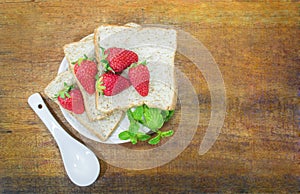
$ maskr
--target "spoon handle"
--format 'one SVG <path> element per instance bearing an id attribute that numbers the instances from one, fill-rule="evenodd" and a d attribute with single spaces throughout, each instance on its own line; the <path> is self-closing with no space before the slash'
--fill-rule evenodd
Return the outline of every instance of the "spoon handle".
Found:
<path id="1" fill-rule="evenodd" d="M 99 174 L 100 170 L 100 165 L 97 158 L 94 153 L 85 146 L 77 141 L 72 137 L 63 129 L 50 112 L 39 93 L 35 93 L 28 98 L 28 102 L 30 106 L 43 122 L 49 130 L 53 136 L 59 148 L 66 171 L 68 175 L 72 182 L 79 186 L 87 186 L 93 183 L 97 178 Z"/>
<path id="2" fill-rule="evenodd" d="M 56 141 L 56 142 L 60 148 L 60 140 L 63 139 L 70 138 L 72 139 L 70 135 L 66 132 L 65 131 L 56 120 L 51 113 L 44 102 L 40 94 L 38 93 L 34 93 L 36 94 L 32 94 L 28 99 L 28 103 L 30 106 L 43 122 L 49 130 Z"/>

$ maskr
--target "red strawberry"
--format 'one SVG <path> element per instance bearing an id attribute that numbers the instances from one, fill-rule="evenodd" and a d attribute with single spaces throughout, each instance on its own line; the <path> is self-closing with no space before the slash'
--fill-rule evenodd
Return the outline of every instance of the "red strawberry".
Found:
<path id="1" fill-rule="evenodd" d="M 119 72 L 121 72 L 132 64 L 138 62 L 138 56 L 135 52 L 121 48 L 120 48 L 113 47 L 106 50 L 103 49 L 105 48 L 101 48 L 102 50 L 103 59 L 101 61 L 104 65 L 106 71 Z"/>
<path id="2" fill-rule="evenodd" d="M 55 96 L 63 108 L 64 108 L 75 113 L 76 114 L 82 114 L 84 111 L 84 104 L 82 95 L 80 90 L 79 89 L 75 89 L 73 85 L 69 86 L 65 83 L 64 82 L 65 88 L 57 94 Z"/>
<path id="3" fill-rule="evenodd" d="M 74 67 L 74 72 L 78 80 L 87 93 L 92 94 L 95 92 L 95 85 L 96 79 L 95 77 L 98 72 L 97 66 L 95 62 L 85 58 L 83 60 L 82 58 L 78 60 Z"/>
<path id="4" fill-rule="evenodd" d="M 117 94 L 128 88 L 131 85 L 129 80 L 126 78 L 120 75 L 111 73 L 112 72 L 107 72 L 109 73 L 105 73 L 97 80 L 96 84 L 96 88 L 97 90 L 100 94 L 104 94 L 106 96 L 112 96 Z"/>
<path id="5" fill-rule="evenodd" d="M 130 82 L 139 94 L 144 97 L 148 95 L 149 89 L 149 84 L 150 76 L 148 68 L 146 65 L 146 62 L 142 62 L 144 63 L 136 63 L 130 66 L 128 74 Z"/>
<path id="6" fill-rule="evenodd" d="M 76 73 L 78 69 L 81 64 L 82 61 L 84 60 L 88 60 L 87 54 L 86 56 L 85 54 L 83 58 L 79 58 L 76 62 L 72 62 L 72 63 L 74 66 L 74 72 L 76 75 Z"/>

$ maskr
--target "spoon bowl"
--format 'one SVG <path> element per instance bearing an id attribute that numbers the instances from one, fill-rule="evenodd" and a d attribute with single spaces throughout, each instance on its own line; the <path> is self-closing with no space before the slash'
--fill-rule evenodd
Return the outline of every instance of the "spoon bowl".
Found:
<path id="1" fill-rule="evenodd" d="M 36 93 L 31 95 L 28 99 L 28 103 L 35 112 L 43 122 L 49 130 L 57 143 L 61 154 L 65 169 L 71 181 L 75 184 L 79 186 L 87 186 L 92 184 L 98 178 L 100 171 L 100 165 L 98 160 L 94 153 L 88 148 L 76 140 L 67 133 L 59 124 L 52 115 L 43 100 L 39 93 Z"/>

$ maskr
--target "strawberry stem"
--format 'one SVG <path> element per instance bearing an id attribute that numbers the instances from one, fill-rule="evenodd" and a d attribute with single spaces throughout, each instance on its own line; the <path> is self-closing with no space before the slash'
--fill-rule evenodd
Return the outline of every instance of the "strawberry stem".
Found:
<path id="1" fill-rule="evenodd" d="M 67 97 L 69 98 L 71 97 L 69 93 L 74 87 L 74 85 L 70 85 L 70 87 L 65 81 L 64 83 L 64 89 L 58 92 L 58 94 L 56 94 L 55 93 L 54 98 L 59 98 L 57 97 L 63 98 L 63 99 Z"/>
<path id="2" fill-rule="evenodd" d="M 139 65 L 147 65 L 147 63 L 145 59 L 144 61 L 131 64 L 129 67 L 129 69 L 132 68 L 137 67 Z"/>
<path id="3" fill-rule="evenodd" d="M 147 63 L 145 59 L 144 61 L 140 62 L 138 62 L 138 64 L 147 65 Z"/>
<path id="4" fill-rule="evenodd" d="M 105 71 L 106 72 L 110 71 L 114 73 L 116 72 L 111 68 L 111 66 L 109 64 L 108 59 L 107 61 L 108 54 L 105 54 L 105 50 L 104 48 L 100 46 L 102 57 L 101 61 L 99 61 L 103 64 Z"/>
<path id="5" fill-rule="evenodd" d="M 99 75 L 96 81 L 95 88 L 96 86 L 96 91 L 99 92 L 100 95 L 103 95 L 105 93 L 103 92 L 106 88 L 107 87 L 103 86 L 103 77 L 101 76 L 100 78 Z"/>
<path id="6" fill-rule="evenodd" d="M 89 59 L 87 55 L 85 53 L 84 56 L 80 58 L 76 61 L 71 63 L 71 64 L 75 65 L 77 63 L 79 67 L 81 65 L 82 61 L 89 60 L 93 61 L 93 59 Z"/>

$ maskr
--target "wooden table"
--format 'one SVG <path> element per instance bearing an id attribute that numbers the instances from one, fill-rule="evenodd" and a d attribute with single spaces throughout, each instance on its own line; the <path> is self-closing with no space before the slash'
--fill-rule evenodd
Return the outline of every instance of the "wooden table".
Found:
<path id="1" fill-rule="evenodd" d="M 4 193 L 14 192 L 37 193 L 80 193 L 84 192 L 103 193 L 185 193 L 214 192 L 300 192 L 299 133 L 300 58 L 299 51 L 299 2 L 274 2 L 270 3 L 238 2 L 158 1 L 46 1 L 9 0 L 0 2 L 0 66 L 0 191 Z M 211 53 L 219 67 L 224 80 L 226 92 L 226 118 L 219 137 L 211 149 L 205 155 L 199 155 L 198 150 L 210 118 L 211 98 L 207 84 L 201 72 L 185 57 L 177 53 L 176 58 L 176 65 L 188 76 L 198 95 L 200 115 L 198 129 L 191 143 L 181 154 L 169 163 L 152 169 L 135 171 L 115 167 L 101 160 L 101 175 L 95 183 L 88 187 L 77 187 L 68 178 L 64 169 L 59 151 L 51 135 L 43 124 L 27 104 L 27 99 L 33 92 L 42 92 L 45 87 L 57 74 L 58 67 L 64 55 L 62 49 L 63 45 L 78 40 L 92 32 L 94 28 L 102 24 L 124 24 L 128 22 L 135 22 L 141 24 L 157 24 L 174 25 L 191 34 L 204 44 Z M 70 133 L 77 137 L 81 137 L 67 122 L 57 106 L 47 98 L 45 99 L 52 112 Z M 136 147 L 143 150 L 146 145 L 141 144 Z M 136 148 L 129 145 L 124 145 L 132 149 Z M 86 139 L 82 139 L 91 147 Z"/>

